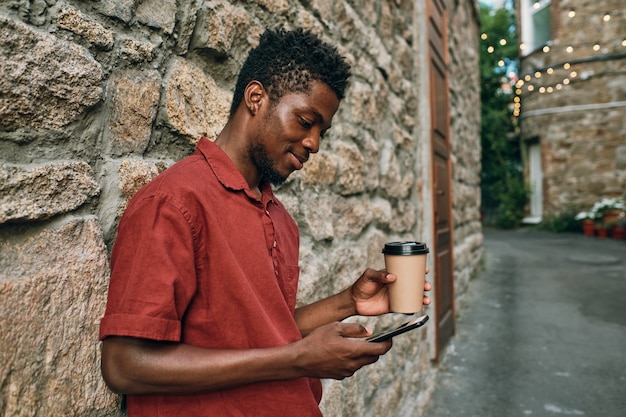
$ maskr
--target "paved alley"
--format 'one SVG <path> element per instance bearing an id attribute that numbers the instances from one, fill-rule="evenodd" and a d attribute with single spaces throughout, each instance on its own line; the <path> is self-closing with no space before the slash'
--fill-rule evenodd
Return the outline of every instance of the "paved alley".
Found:
<path id="1" fill-rule="evenodd" d="M 516 231 L 485 231 L 486 258 L 485 269 L 471 284 L 469 292 L 457 310 L 457 331 L 441 361 L 436 390 L 422 416 L 427 417 L 448 417 L 587 416 L 592 417 L 626 417 L 626 241 L 591 238 L 576 234 L 555 234 L 524 229 Z"/>

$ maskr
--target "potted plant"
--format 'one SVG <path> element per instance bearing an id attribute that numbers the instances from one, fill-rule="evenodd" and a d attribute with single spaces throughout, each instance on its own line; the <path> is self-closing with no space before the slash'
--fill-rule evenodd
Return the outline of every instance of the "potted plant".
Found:
<path id="1" fill-rule="evenodd" d="M 581 221 L 584 236 L 595 236 L 595 220 L 593 212 L 579 212 L 575 217 L 575 219 Z"/>
<path id="2" fill-rule="evenodd" d="M 604 225 L 614 224 L 617 220 L 623 216 L 626 210 L 626 206 L 622 200 L 618 198 L 610 199 L 606 198 L 594 204 L 592 208 L 592 212 L 596 213 L 602 221 Z"/>
<path id="3" fill-rule="evenodd" d="M 593 205 L 590 211 L 585 212 L 581 212 L 576 215 L 576 219 L 582 221 L 583 233 L 587 236 L 594 236 L 594 234 L 601 238 L 608 237 L 608 230 L 613 230 L 616 223 L 626 215 L 626 206 L 622 200 L 618 198 L 611 199 L 605 198 Z"/>
<path id="4" fill-rule="evenodd" d="M 618 240 L 622 240 L 626 239 L 626 215 L 622 215 L 617 221 L 614 226 L 613 229 L 612 234 L 613 232 L 613 238 Z"/>

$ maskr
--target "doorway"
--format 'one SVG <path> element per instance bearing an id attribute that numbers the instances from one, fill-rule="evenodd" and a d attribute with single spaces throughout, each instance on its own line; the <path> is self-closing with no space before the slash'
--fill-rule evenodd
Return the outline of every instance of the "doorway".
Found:
<path id="1" fill-rule="evenodd" d="M 434 245 L 434 271 L 436 326 L 436 338 L 435 361 L 455 331 L 454 298 L 453 254 L 451 180 L 451 168 L 449 130 L 450 121 L 449 100 L 449 89 L 447 67 L 448 56 L 447 23 L 447 11 L 443 0 L 428 0 L 428 34 L 430 77 L 431 139 L 433 177 Z"/>
<path id="2" fill-rule="evenodd" d="M 529 216 L 523 219 L 524 223 L 531 224 L 537 224 L 541 222 L 543 213 L 543 176 L 541 152 L 541 147 L 539 141 L 528 144 L 528 177 L 530 189 L 530 199 Z"/>

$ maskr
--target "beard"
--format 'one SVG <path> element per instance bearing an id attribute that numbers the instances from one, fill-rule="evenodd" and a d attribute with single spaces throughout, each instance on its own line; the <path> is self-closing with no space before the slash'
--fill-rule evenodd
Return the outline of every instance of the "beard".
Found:
<path id="1" fill-rule="evenodd" d="M 260 144 L 255 144 L 250 146 L 248 151 L 250 159 L 257 169 L 263 179 L 274 185 L 282 185 L 287 179 L 275 169 L 274 162 L 268 155 L 264 146 Z"/>

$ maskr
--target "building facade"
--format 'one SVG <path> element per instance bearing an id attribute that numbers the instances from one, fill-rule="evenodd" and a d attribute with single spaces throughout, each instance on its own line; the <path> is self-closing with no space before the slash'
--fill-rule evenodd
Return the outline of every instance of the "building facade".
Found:
<path id="1" fill-rule="evenodd" d="M 521 99 L 520 123 L 526 175 L 530 188 L 530 198 L 527 221 L 535 223 L 545 217 L 567 215 L 588 209 L 596 202 L 605 198 L 626 198 L 626 3 L 622 0 L 600 0 L 596 1 L 576 0 L 521 0 L 518 5 L 521 40 L 520 59 L 520 79 L 515 87 Z"/>

